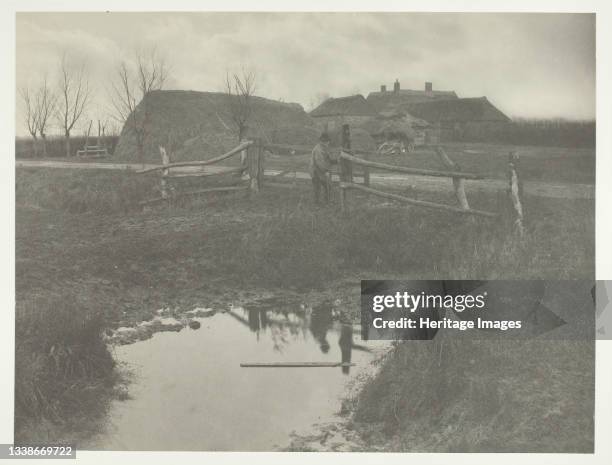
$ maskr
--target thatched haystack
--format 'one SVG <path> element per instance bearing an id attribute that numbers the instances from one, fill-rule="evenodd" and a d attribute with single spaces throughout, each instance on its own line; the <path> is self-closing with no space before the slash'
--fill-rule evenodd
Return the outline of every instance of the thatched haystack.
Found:
<path id="1" fill-rule="evenodd" d="M 401 140 L 407 142 L 413 142 L 422 137 L 424 130 L 431 126 L 429 123 L 421 119 L 402 112 L 392 111 L 380 112 L 376 117 L 371 119 L 364 125 L 364 129 L 378 142 L 393 140 Z"/>
<path id="2" fill-rule="evenodd" d="M 237 135 L 228 110 L 227 97 L 224 93 L 168 90 L 150 92 L 139 105 L 137 111 L 145 105 L 149 116 L 143 161 L 156 163 L 160 161 L 158 147 L 162 145 L 168 147 L 172 153 L 173 160 L 197 160 L 210 158 L 220 154 L 238 145 Z M 284 103 L 259 97 L 252 97 L 252 114 L 248 123 L 249 129 L 247 136 L 262 137 L 266 142 L 314 145 L 318 138 L 318 133 L 312 120 L 299 104 Z M 124 125 L 115 153 L 115 157 L 122 160 L 139 162 L 137 140 L 132 126 L 129 122 Z"/>

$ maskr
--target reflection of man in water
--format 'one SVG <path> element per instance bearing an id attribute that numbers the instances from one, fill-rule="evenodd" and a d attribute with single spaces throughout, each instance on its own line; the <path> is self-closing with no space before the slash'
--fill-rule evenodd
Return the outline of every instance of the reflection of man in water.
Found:
<path id="1" fill-rule="evenodd" d="M 248 321 L 250 330 L 253 332 L 259 333 L 259 331 L 267 327 L 267 316 L 265 310 L 250 308 L 248 308 Z"/>
<path id="2" fill-rule="evenodd" d="M 351 362 L 351 358 L 353 343 L 353 329 L 352 325 L 348 324 L 343 324 L 341 328 L 341 334 L 339 340 L 339 344 L 341 352 L 341 362 L 344 364 L 348 364 Z M 349 374 L 350 366 L 342 366 L 342 372 L 345 374 Z"/>
<path id="3" fill-rule="evenodd" d="M 313 307 L 310 324 L 310 330 L 314 338 L 318 341 L 320 349 L 323 353 L 329 353 L 330 345 L 327 339 L 327 332 L 331 327 L 333 322 L 332 311 L 332 306 L 329 301 L 325 301 L 322 303 Z"/>

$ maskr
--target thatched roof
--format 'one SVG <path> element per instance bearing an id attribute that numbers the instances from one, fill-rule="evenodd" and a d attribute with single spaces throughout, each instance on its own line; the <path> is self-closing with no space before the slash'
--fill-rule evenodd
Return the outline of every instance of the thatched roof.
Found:
<path id="1" fill-rule="evenodd" d="M 408 104 L 401 107 L 411 114 L 432 123 L 441 122 L 451 123 L 458 122 L 510 122 L 509 118 L 488 101 L 486 97 L 478 98 L 465 98 Z"/>
<path id="2" fill-rule="evenodd" d="M 309 113 L 311 117 L 336 116 L 372 116 L 376 113 L 374 109 L 361 94 L 338 98 L 330 98 Z"/>
<path id="3" fill-rule="evenodd" d="M 427 102 L 431 101 L 442 100 L 457 99 L 457 94 L 453 91 L 432 91 L 405 89 L 400 89 L 399 92 L 390 91 L 380 92 L 372 92 L 368 94 L 367 101 L 378 111 L 395 107 L 396 106 L 411 103 Z"/>
<path id="4" fill-rule="evenodd" d="M 211 158 L 238 145 L 237 135 L 228 112 L 227 97 L 224 93 L 169 90 L 150 92 L 135 110 L 140 112 L 146 104 L 150 119 L 145 147 L 145 161 L 159 162 L 158 146 L 172 144 L 174 160 L 194 160 Z M 261 137 L 268 142 L 302 145 L 316 144 L 319 134 L 313 121 L 300 105 L 275 101 L 253 96 L 248 135 Z M 115 153 L 118 159 L 133 160 L 137 158 L 137 146 L 133 128 L 127 122 L 122 131 Z M 290 141 L 285 140 L 290 133 Z"/>

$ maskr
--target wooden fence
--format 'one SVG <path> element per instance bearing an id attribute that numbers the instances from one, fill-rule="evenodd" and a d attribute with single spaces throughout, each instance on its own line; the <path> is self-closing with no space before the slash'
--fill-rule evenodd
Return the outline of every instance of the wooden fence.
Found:
<path id="1" fill-rule="evenodd" d="M 342 129 L 342 145 L 339 156 L 340 198 L 341 211 L 347 211 L 347 196 L 349 191 L 354 190 L 420 207 L 441 210 L 467 215 L 497 219 L 501 214 L 472 208 L 471 209 L 465 190 L 465 180 L 485 180 L 485 175 L 461 171 L 456 163 L 450 159 L 442 147 L 434 146 L 435 152 L 444 168 L 440 170 L 423 169 L 393 165 L 369 160 L 367 152 L 351 149 L 349 125 L 344 125 Z M 263 187 L 265 150 L 282 150 L 296 156 L 311 153 L 311 147 L 285 144 L 264 144 L 260 139 L 244 142 L 228 152 L 208 160 L 198 161 L 172 162 L 164 147 L 159 148 L 162 161 L 161 165 L 139 171 L 140 174 L 160 172 L 160 197 L 140 202 L 146 204 L 169 200 L 179 196 L 223 192 L 245 191 L 258 192 Z M 450 205 L 416 199 L 370 187 L 370 173 L 372 169 L 423 176 L 451 178 L 457 205 Z M 522 235 L 524 231 L 523 223 L 522 190 L 518 174 L 518 156 L 513 152 L 509 155 L 507 193 L 510 199 L 515 216 L 514 223 L 516 229 Z M 237 185 L 214 187 L 182 192 L 173 183 L 175 179 L 226 175 L 235 174 L 238 180 Z M 238 167 L 219 167 L 215 170 L 189 169 L 190 168 L 202 168 L 219 163 L 240 153 L 240 163 Z M 275 175 L 279 177 L 294 173 L 294 185 L 265 182 L 268 186 L 294 187 L 297 171 L 293 169 L 284 169 Z M 355 182 L 356 177 L 364 178 L 362 183 Z"/>
<path id="2" fill-rule="evenodd" d="M 160 172 L 160 190 L 161 196 L 141 202 L 143 205 L 170 200 L 181 196 L 205 194 L 210 193 L 244 191 L 259 192 L 263 185 L 264 163 L 263 146 L 259 140 L 246 141 L 226 153 L 207 160 L 195 161 L 172 162 L 170 156 L 164 147 L 159 147 L 162 165 L 140 170 L 137 174 Z M 238 182 L 236 185 L 210 187 L 189 191 L 180 191 L 180 186 L 176 181 L 180 179 L 191 178 L 218 177 L 228 175 L 235 175 Z M 228 159 L 239 154 L 240 156 L 240 163 L 238 167 L 217 167 L 213 170 L 201 169 Z"/>
<path id="3" fill-rule="evenodd" d="M 491 218 L 498 218 L 501 214 L 471 208 L 468 201 L 465 190 L 465 181 L 485 179 L 484 175 L 460 171 L 456 163 L 451 160 L 442 147 L 436 146 L 435 151 L 445 170 L 433 170 L 399 166 L 376 162 L 357 157 L 350 147 L 350 131 L 347 124 L 343 127 L 342 144 L 339 163 L 340 167 L 340 204 L 342 212 L 348 209 L 347 198 L 349 190 L 355 190 L 380 197 L 397 201 L 416 206 L 453 212 L 461 214 Z M 415 199 L 401 195 L 376 189 L 369 186 L 369 172 L 370 168 L 386 171 L 426 176 L 451 178 L 457 205 L 450 205 Z M 519 181 L 517 167 L 518 157 L 514 152 L 510 153 L 508 174 L 509 186 L 507 191 L 512 203 L 515 214 L 514 226 L 521 235 L 524 233 L 522 204 L 520 199 L 522 191 Z M 362 167 L 367 174 L 363 183 L 355 183 L 353 174 L 355 166 Z"/>
<path id="4" fill-rule="evenodd" d="M 302 156 L 306 155 L 310 156 L 313 150 L 313 146 L 270 143 L 264 144 L 264 149 L 270 151 L 277 151 L 279 150 L 285 152 L 284 156 Z M 353 178 L 358 177 L 363 178 L 363 183 L 368 187 L 370 183 L 370 172 L 369 167 L 364 167 L 359 171 L 353 171 Z M 293 174 L 294 179 L 298 169 L 293 168 L 283 169 L 283 170 L 271 177 L 282 177 Z M 367 160 L 369 158 L 370 152 L 363 150 L 354 150 L 352 153 L 358 154 L 362 156 Z M 339 173 L 332 168 L 332 175 Z M 272 185 L 277 185 L 273 183 Z"/>

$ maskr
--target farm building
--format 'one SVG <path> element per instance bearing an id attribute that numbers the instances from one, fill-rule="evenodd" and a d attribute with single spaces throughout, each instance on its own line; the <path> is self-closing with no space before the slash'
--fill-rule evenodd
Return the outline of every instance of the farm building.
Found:
<path id="1" fill-rule="evenodd" d="M 395 108 L 405 104 L 442 100 L 457 99 L 457 94 L 453 91 L 441 91 L 433 90 L 433 84 L 427 81 L 423 90 L 401 89 L 399 81 L 395 80 L 393 91 L 387 91 L 386 85 L 381 85 L 380 92 L 372 92 L 368 95 L 367 100 L 378 112 Z"/>
<path id="2" fill-rule="evenodd" d="M 485 97 L 478 98 L 462 98 L 405 104 L 400 107 L 413 116 L 425 120 L 439 128 L 441 140 L 458 140 L 474 138 L 480 138 L 484 133 L 497 131 L 511 121 L 508 117 L 499 110 Z"/>
<path id="3" fill-rule="evenodd" d="M 376 115 L 376 111 L 368 101 L 360 94 L 339 98 L 329 98 L 316 108 L 310 112 L 310 115 L 316 123 L 318 128 L 323 131 L 331 132 L 335 131 L 344 124 L 348 124 L 352 126 L 359 127 Z"/>
<path id="4" fill-rule="evenodd" d="M 172 153 L 173 160 L 191 160 L 206 159 L 222 153 L 238 145 L 237 134 L 228 109 L 227 95 L 222 93 L 173 90 L 151 91 L 137 107 L 136 111 L 148 111 L 144 152 L 144 161 L 159 162 L 159 145 L 167 146 Z M 320 133 L 313 121 L 299 104 L 279 102 L 259 97 L 252 97 L 252 113 L 249 120 L 247 136 L 261 137 L 264 141 L 275 143 L 313 145 L 317 142 Z M 123 128 L 115 153 L 116 158 L 126 160 L 137 160 L 138 154 L 137 140 L 133 126 L 128 121 Z"/>

